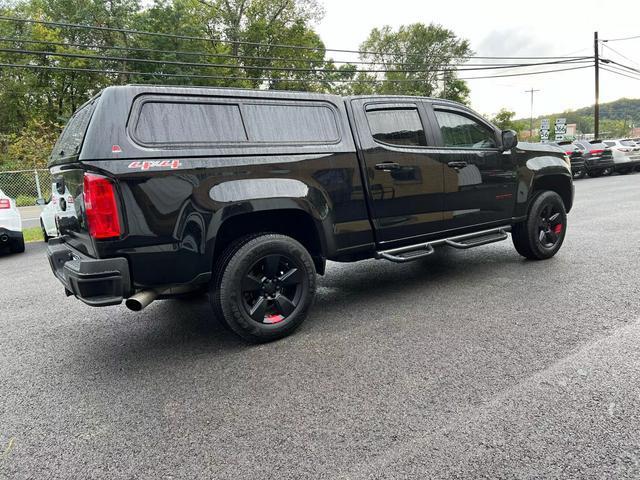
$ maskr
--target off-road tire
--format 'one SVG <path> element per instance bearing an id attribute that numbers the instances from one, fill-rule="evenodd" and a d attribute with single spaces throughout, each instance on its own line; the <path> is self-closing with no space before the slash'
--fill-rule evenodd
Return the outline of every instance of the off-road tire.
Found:
<path id="1" fill-rule="evenodd" d="M 245 340 L 255 343 L 267 342 L 279 339 L 290 334 L 303 323 L 314 300 L 316 288 L 316 273 L 314 263 L 311 256 L 304 246 L 294 239 L 284 235 L 268 233 L 245 238 L 226 253 L 226 258 L 220 260 L 226 264 L 218 273 L 219 284 L 218 293 L 212 295 L 212 301 L 218 302 L 214 309 L 219 309 L 223 320 L 229 328 Z M 299 271 L 300 285 L 299 296 L 295 308 L 277 323 L 270 324 L 258 322 L 250 316 L 245 304 L 242 283 L 253 266 L 264 258 L 271 256 L 281 256 L 294 262 Z"/>
<path id="2" fill-rule="evenodd" d="M 513 225 L 512 230 L 512 241 L 518 253 L 524 257 L 533 260 L 544 260 L 552 257 L 558 252 L 562 245 L 566 234 L 567 216 L 564 204 L 561 197 L 555 192 L 551 191 L 543 191 L 534 198 L 530 206 L 527 220 Z M 541 239 L 541 216 L 547 206 L 551 212 L 559 214 L 557 221 L 557 225 L 561 225 L 561 230 L 552 246 L 545 245 Z"/>

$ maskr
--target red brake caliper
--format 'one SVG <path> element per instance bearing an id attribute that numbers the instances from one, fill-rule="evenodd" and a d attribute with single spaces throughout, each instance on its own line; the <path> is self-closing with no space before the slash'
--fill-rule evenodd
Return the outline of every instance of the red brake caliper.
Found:
<path id="1" fill-rule="evenodd" d="M 562 224 L 558 224 L 554 226 L 554 233 L 558 235 L 562 232 L 563 225 Z"/>
<path id="2" fill-rule="evenodd" d="M 280 322 L 284 320 L 284 316 L 277 314 L 273 314 L 271 315 L 267 315 L 265 318 L 264 323 L 271 324 L 279 323 Z"/>

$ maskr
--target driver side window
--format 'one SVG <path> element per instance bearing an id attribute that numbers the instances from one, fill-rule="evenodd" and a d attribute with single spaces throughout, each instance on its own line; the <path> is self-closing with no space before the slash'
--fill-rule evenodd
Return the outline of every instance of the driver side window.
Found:
<path id="1" fill-rule="evenodd" d="M 449 111 L 435 110 L 435 114 L 437 119 L 442 136 L 443 144 L 446 147 L 450 147 L 479 149 L 496 148 L 497 144 L 493 130 L 469 117 Z"/>

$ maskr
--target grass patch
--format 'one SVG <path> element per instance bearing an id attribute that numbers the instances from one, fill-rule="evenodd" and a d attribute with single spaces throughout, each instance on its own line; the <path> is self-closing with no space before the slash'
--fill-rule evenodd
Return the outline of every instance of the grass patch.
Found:
<path id="1" fill-rule="evenodd" d="M 29 242 L 42 241 L 44 240 L 42 231 L 40 227 L 32 227 L 23 229 L 23 233 L 25 242 Z"/>
<path id="2" fill-rule="evenodd" d="M 18 195 L 16 198 L 16 206 L 20 207 L 37 205 L 36 204 L 36 197 L 23 195 Z"/>

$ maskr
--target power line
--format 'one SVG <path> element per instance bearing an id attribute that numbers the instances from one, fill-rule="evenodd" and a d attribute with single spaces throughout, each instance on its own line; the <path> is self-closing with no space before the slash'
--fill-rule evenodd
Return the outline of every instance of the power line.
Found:
<path id="1" fill-rule="evenodd" d="M 603 63 L 611 63 L 619 66 L 623 68 L 631 71 L 635 73 L 640 73 L 640 69 L 637 69 L 620 63 L 613 60 L 607 59 L 607 61 Z"/>
<path id="2" fill-rule="evenodd" d="M 34 50 L 0 48 L 0 52 L 27 55 L 53 56 L 67 58 L 76 58 L 122 62 L 141 63 L 160 65 L 171 65 L 185 67 L 219 68 L 232 69 L 295 72 L 320 73 L 342 73 L 337 70 L 305 68 L 299 67 L 277 67 L 230 64 L 185 62 L 166 60 L 142 59 L 137 58 L 82 54 L 83 53 L 68 53 Z M 504 66 L 494 66 L 447 69 L 438 68 L 425 70 L 411 69 L 398 70 L 372 69 L 356 70 L 360 73 L 429 73 L 445 71 L 475 71 L 518 68 L 535 66 L 577 63 L 583 63 L 589 60 L 557 60 L 557 61 L 515 64 Z"/>
<path id="3" fill-rule="evenodd" d="M 212 39 L 212 38 L 144 31 L 111 27 L 93 26 L 78 24 L 27 19 L 0 15 L 0 21 L 6 21 L 22 23 L 38 24 L 52 26 L 114 32 L 124 33 L 136 35 L 143 35 L 167 38 L 223 43 L 235 45 L 245 45 L 261 47 L 282 48 L 286 48 L 298 50 L 357 54 L 370 55 L 397 55 L 396 53 L 390 52 L 384 52 L 366 51 L 343 49 L 335 49 L 320 47 L 315 47 L 296 45 L 276 44 L 220 39 Z M 455 58 L 465 59 L 465 58 L 488 59 L 564 59 L 575 59 L 581 57 L 556 57 L 550 56 L 538 57 L 474 56 L 462 56 Z"/>
<path id="4" fill-rule="evenodd" d="M 603 42 L 609 42 L 622 41 L 636 39 L 640 38 L 640 35 L 636 35 L 634 36 L 633 36 L 617 38 L 602 40 L 600 41 Z"/>
<path id="5" fill-rule="evenodd" d="M 504 74 L 488 76 L 477 77 L 473 77 L 457 78 L 460 80 L 466 80 L 483 79 L 494 78 L 513 77 L 534 75 L 550 73 L 569 71 L 575 70 L 579 70 L 592 67 L 589 65 L 575 67 L 549 70 L 533 72 L 509 74 Z"/>
<path id="6" fill-rule="evenodd" d="M 605 44 L 604 45 L 605 47 L 626 60 L 636 65 L 640 66 L 640 64 L 629 58 L 624 55 L 611 47 Z"/>
<path id="7" fill-rule="evenodd" d="M 425 80 L 419 79 L 300 79 L 280 78 L 260 77 L 256 78 L 248 77 L 207 75 L 197 74 L 183 74 L 143 72 L 120 70 L 112 70 L 89 68 L 80 68 L 23 64 L 0 63 L 0 67 L 13 68 L 38 69 L 44 70 L 107 74 L 114 75 L 144 76 L 159 77 L 168 77 L 198 79 L 246 81 L 258 81 L 269 82 L 276 81 L 306 83 L 382 83 L 386 82 L 393 83 L 418 83 Z M 591 66 L 580 66 L 575 67 L 524 73 L 506 74 L 486 76 L 479 76 L 460 78 L 462 80 L 469 80 L 510 77 L 534 75 L 559 72 L 589 68 Z"/>
<path id="8" fill-rule="evenodd" d="M 608 65 L 606 64 L 601 66 L 601 68 L 607 68 L 611 71 L 619 72 L 619 73 L 638 78 L 640 78 L 640 74 L 636 73 L 633 72 L 615 65 Z"/>
<path id="9" fill-rule="evenodd" d="M 640 81 L 640 77 L 635 77 L 631 75 L 628 75 L 604 66 L 601 66 L 601 69 L 621 76 Z"/>
<path id="10" fill-rule="evenodd" d="M 77 47 L 83 49 L 96 49 L 129 52 L 129 51 L 145 53 L 208 57 L 266 61 L 280 61 L 303 62 L 312 64 L 317 63 L 323 64 L 328 63 L 354 65 L 380 65 L 380 62 L 372 61 L 353 61 L 329 59 L 293 58 L 266 56 L 252 56 L 240 54 L 236 55 L 230 54 L 197 51 L 169 50 L 134 47 L 113 46 L 94 44 L 88 44 L 68 42 L 57 42 L 40 40 L 26 39 L 14 37 L 0 37 L 0 42 L 4 42 L 25 43 L 25 44 L 70 47 Z M 469 66 L 508 66 L 513 64 L 503 63 L 470 63 L 466 62 L 462 65 Z M 415 63 L 403 62 L 385 61 L 385 64 L 398 66 L 413 65 Z M 567 57 L 578 59 L 582 57 Z M 513 57 L 514 59 L 527 57 Z M 450 64 L 441 66 L 454 66 Z M 583 57 L 587 59 L 592 57 Z"/>

